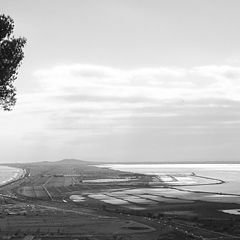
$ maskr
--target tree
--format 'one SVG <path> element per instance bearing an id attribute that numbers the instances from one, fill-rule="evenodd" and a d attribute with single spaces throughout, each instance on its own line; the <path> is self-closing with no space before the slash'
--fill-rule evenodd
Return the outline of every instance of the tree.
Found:
<path id="1" fill-rule="evenodd" d="M 0 108 L 10 111 L 16 102 L 16 89 L 13 84 L 17 77 L 18 72 L 17 72 L 19 65 L 20 67 L 21 62 L 24 57 L 23 48 L 26 43 L 26 39 L 21 37 L 17 38 L 13 37 L 14 22 L 12 18 L 4 15 L 0 15 Z"/>

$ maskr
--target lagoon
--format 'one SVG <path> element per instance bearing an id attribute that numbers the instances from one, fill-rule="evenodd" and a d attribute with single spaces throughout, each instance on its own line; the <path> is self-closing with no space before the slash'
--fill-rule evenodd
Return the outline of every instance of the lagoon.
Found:
<path id="1" fill-rule="evenodd" d="M 175 176 L 178 174 L 186 174 L 185 179 L 181 178 L 184 180 L 185 186 L 180 188 L 185 190 L 196 191 L 211 192 L 216 193 L 214 192 L 222 193 L 240 195 L 240 190 L 239 186 L 240 184 L 240 164 L 226 164 L 228 163 L 220 164 L 201 164 L 197 163 L 193 164 L 149 164 L 108 164 L 98 165 L 98 167 L 103 167 L 123 171 L 160 176 L 161 179 L 164 180 L 164 176 L 168 178 L 168 174 L 174 174 Z M 195 177 L 191 176 L 192 173 L 205 177 L 222 180 L 225 183 L 221 184 L 215 184 L 212 180 L 212 184 L 199 185 L 199 184 L 194 185 L 192 181 L 195 181 Z M 171 182 L 165 181 L 164 182 L 171 184 Z M 189 178 L 191 179 L 186 179 L 186 177 Z M 177 182 L 181 183 L 180 181 Z"/>

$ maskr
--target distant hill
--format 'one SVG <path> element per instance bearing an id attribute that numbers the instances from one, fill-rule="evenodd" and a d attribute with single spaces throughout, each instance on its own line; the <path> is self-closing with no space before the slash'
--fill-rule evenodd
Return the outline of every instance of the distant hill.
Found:
<path id="1" fill-rule="evenodd" d="M 77 159 L 61 159 L 63 160 L 53 161 L 43 161 L 39 162 L 23 163 L 25 162 L 19 163 L 1 163 L 0 165 L 13 166 L 17 166 L 21 167 L 23 165 L 85 165 L 92 166 L 96 165 L 113 164 L 122 164 L 126 165 L 131 164 L 179 164 L 240 164 L 240 160 L 238 161 L 234 160 L 230 161 L 166 161 L 152 162 L 154 161 L 142 162 L 137 161 L 127 162 L 122 161 L 114 162 L 109 162 L 100 161 L 102 162 L 94 161 L 88 161 Z"/>
<path id="2" fill-rule="evenodd" d="M 22 165 L 54 165 L 92 165 L 96 164 L 94 162 L 90 162 L 76 159 L 62 159 L 64 160 L 52 161 L 43 161 L 39 162 L 21 163 L 3 163 L 0 165 L 13 166 L 18 166 L 20 167 Z"/>
<path id="3" fill-rule="evenodd" d="M 74 164 L 72 165 L 79 164 L 90 164 L 88 163 L 90 162 L 81 160 L 75 159 L 62 159 L 64 160 L 60 160 L 52 163 L 63 164 Z"/>

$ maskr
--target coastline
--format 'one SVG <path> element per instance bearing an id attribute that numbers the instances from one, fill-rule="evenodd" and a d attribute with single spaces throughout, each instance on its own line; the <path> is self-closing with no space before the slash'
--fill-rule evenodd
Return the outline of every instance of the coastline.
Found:
<path id="1" fill-rule="evenodd" d="M 21 179 L 22 179 L 26 176 L 27 172 L 26 169 L 19 168 L 15 167 L 11 167 L 4 165 L 0 165 L 1 168 L 1 166 L 11 168 L 15 170 L 16 171 L 13 176 L 1 182 L 0 183 L 0 188 L 1 188 L 8 185 L 20 180 Z"/>

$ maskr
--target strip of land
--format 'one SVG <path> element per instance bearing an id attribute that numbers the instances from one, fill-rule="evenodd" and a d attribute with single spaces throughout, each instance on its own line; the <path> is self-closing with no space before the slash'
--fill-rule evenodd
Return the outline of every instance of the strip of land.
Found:
<path id="1" fill-rule="evenodd" d="M 17 180 L 1 187 L 0 192 L 1 205 L 0 220 L 1 231 L 0 237 L 11 239 L 23 239 L 27 234 L 35 239 L 101 239 L 117 239 L 128 240 L 147 239 L 151 240 L 162 239 L 240 239 L 240 216 L 227 214 L 219 210 L 226 209 L 239 209 L 240 202 L 218 201 L 217 195 L 228 195 L 228 200 L 235 199 L 240 195 L 215 192 L 187 190 L 183 189 L 184 186 L 204 186 L 225 184 L 224 180 L 190 173 L 186 174 L 147 175 L 113 170 L 94 166 L 87 162 L 75 160 L 66 160 L 53 163 L 48 162 L 29 164 L 13 164 L 9 166 L 25 169 L 25 174 Z M 217 196 L 211 198 L 215 201 L 205 201 L 213 194 Z M 190 177 L 191 183 L 183 183 L 184 179 L 188 181 Z"/>

